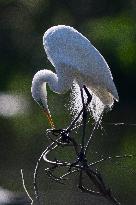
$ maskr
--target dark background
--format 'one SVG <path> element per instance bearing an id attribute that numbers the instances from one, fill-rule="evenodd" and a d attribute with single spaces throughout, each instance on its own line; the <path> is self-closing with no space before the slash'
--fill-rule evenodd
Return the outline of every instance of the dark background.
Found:
<path id="1" fill-rule="evenodd" d="M 0 186 L 11 189 L 15 191 L 23 191 L 20 174 L 20 168 L 26 169 L 26 177 L 28 185 L 31 191 L 32 185 L 32 175 L 36 161 L 47 144 L 47 140 L 45 136 L 45 132 L 49 125 L 45 117 L 36 103 L 32 100 L 30 89 L 33 76 L 38 70 L 45 68 L 51 69 L 53 67 L 47 59 L 42 44 L 42 37 L 45 31 L 50 27 L 54 25 L 63 24 L 72 26 L 88 38 L 93 44 L 103 55 L 110 66 L 119 95 L 120 99 L 119 103 L 115 103 L 113 110 L 105 115 L 103 122 L 103 126 L 105 131 L 101 131 L 96 138 L 93 142 L 94 149 L 99 153 L 98 157 L 111 155 L 128 154 L 135 154 L 136 150 L 136 129 L 135 125 L 129 125 L 136 123 L 136 110 L 135 106 L 136 102 L 136 59 L 136 0 L 52 0 L 1 0 L 0 3 L 0 165 Z M 136 159 L 124 159 L 117 162 L 108 163 L 104 163 L 101 168 L 107 182 L 113 189 L 123 204 L 136 204 L 135 200 L 136 186 L 135 176 L 136 172 Z M 62 96 L 55 94 L 48 89 L 48 101 L 50 109 L 57 127 L 64 127 L 69 124 L 71 117 L 67 109 L 64 105 L 68 103 L 69 93 Z M 40 183 L 42 190 L 46 192 L 48 188 L 43 171 L 40 178 L 45 180 Z M 56 184 L 49 187 L 53 190 L 62 190 L 65 188 Z M 128 124 L 120 126 L 105 124 L 113 122 L 124 122 Z M 90 204 L 85 201 L 80 204 Z M 71 185 L 67 188 L 71 191 Z M 79 203 L 73 200 L 73 204 Z M 57 202 L 52 202 L 52 204 L 57 204 Z"/>

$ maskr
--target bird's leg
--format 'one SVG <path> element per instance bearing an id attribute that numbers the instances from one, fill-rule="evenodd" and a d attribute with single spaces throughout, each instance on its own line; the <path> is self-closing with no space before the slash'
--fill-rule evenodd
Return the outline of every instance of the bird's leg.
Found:
<path id="1" fill-rule="evenodd" d="M 59 146 L 60 145 L 66 145 L 70 143 L 71 142 L 71 138 L 68 131 L 65 129 L 48 129 L 48 131 L 46 132 L 50 133 L 56 137 L 60 136 L 62 137 L 59 137 L 59 141 L 57 142 Z M 47 137 L 52 140 L 54 142 L 56 142 L 58 139 L 56 140 L 55 138 L 55 140 L 50 136 Z"/>
<path id="2" fill-rule="evenodd" d="M 88 98 L 87 99 L 86 107 L 89 105 L 92 99 L 92 97 L 89 91 L 85 85 L 83 87 L 86 93 Z"/>
<path id="3" fill-rule="evenodd" d="M 78 120 L 80 116 L 83 112 L 83 109 L 81 109 L 81 110 L 76 117 L 71 123 L 66 130 L 68 132 L 70 132 Z"/>
<path id="4" fill-rule="evenodd" d="M 95 124 L 91 132 L 91 134 L 89 138 L 85 147 L 85 150 L 84 151 L 86 156 L 88 148 L 90 143 L 95 131 L 99 126 L 104 112 L 104 109 L 103 111 L 99 117 L 99 118 L 95 123 Z"/>
<path id="5" fill-rule="evenodd" d="M 67 132 L 67 133 L 70 132 L 73 127 L 79 118 L 80 116 L 83 112 L 83 107 L 77 116 L 71 123 L 69 127 L 65 130 L 61 129 L 50 129 L 50 132 L 51 130 L 54 135 L 57 134 L 57 135 L 61 132 L 63 131 L 63 134 Z M 85 85 L 83 87 L 87 95 L 87 102 L 85 106 L 86 106 L 86 110 L 87 108 L 90 103 L 92 99 L 92 97 L 89 91 Z"/>
<path id="6" fill-rule="evenodd" d="M 80 112 L 78 114 L 76 118 L 74 119 L 66 130 L 68 132 L 74 127 L 75 123 L 76 123 L 83 112 L 83 107 Z M 86 110 L 91 101 L 92 97 L 86 86 L 84 85 L 83 87 L 86 93 L 88 98 L 87 101 L 86 106 L 85 104 L 86 108 Z"/>
<path id="7" fill-rule="evenodd" d="M 84 89 L 80 89 L 82 102 L 83 106 L 83 132 L 81 145 L 82 147 L 81 146 L 81 151 L 80 152 L 82 158 L 84 154 L 84 148 L 85 134 L 87 119 L 87 111 L 86 106 L 84 101 L 83 90 Z"/>
<path id="8" fill-rule="evenodd" d="M 84 163 L 85 160 L 86 162 L 86 158 L 84 152 L 84 148 L 85 134 L 87 119 L 87 111 L 86 106 L 84 100 L 83 91 L 82 87 L 80 90 L 81 94 L 81 96 L 83 107 L 83 132 L 81 144 L 81 148 L 80 152 L 77 153 L 77 160 L 73 163 L 71 164 L 70 168 L 79 163 L 79 162 Z"/>

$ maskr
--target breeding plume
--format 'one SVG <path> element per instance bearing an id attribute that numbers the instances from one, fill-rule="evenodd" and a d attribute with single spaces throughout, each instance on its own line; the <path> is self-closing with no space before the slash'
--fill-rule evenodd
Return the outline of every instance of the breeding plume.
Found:
<path id="1" fill-rule="evenodd" d="M 45 111 L 53 128 L 53 123 L 51 117 L 48 107 L 47 101 L 47 97 L 46 82 L 52 91 L 57 93 L 62 94 L 69 90 L 72 86 L 75 81 L 81 89 L 85 85 L 91 93 L 94 99 L 98 98 L 105 108 L 105 106 L 112 107 L 114 100 L 118 101 L 119 99 L 118 95 L 109 66 L 108 65 L 103 57 L 100 53 L 91 43 L 88 39 L 72 27 L 63 25 L 58 25 L 50 28 L 46 31 L 43 37 L 43 43 L 45 51 L 47 55 L 48 60 L 52 63 L 56 71 L 56 73 L 46 69 L 38 71 L 35 75 L 32 82 L 31 92 L 34 99 Z"/>

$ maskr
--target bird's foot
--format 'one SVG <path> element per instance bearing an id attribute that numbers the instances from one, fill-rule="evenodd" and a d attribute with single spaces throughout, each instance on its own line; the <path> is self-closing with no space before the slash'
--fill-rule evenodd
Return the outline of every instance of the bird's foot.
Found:
<path id="1" fill-rule="evenodd" d="M 65 129 L 49 129 L 48 128 L 47 133 L 50 133 L 56 137 L 61 136 L 60 140 L 59 141 L 60 144 L 66 144 L 64 143 L 69 144 L 71 141 L 71 137 L 69 135 L 69 131 Z M 52 139 L 51 136 L 50 138 Z"/>

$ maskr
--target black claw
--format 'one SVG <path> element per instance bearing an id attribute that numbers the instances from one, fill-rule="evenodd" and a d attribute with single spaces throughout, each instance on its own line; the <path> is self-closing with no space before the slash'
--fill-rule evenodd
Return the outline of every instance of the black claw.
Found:
<path id="1" fill-rule="evenodd" d="M 66 129 L 51 129 L 47 131 L 53 132 L 51 133 L 55 136 L 59 136 L 60 135 L 62 137 L 61 140 L 62 143 L 70 143 L 71 141 L 71 137 L 70 139 L 69 132 L 71 132 L 66 130 Z"/>

